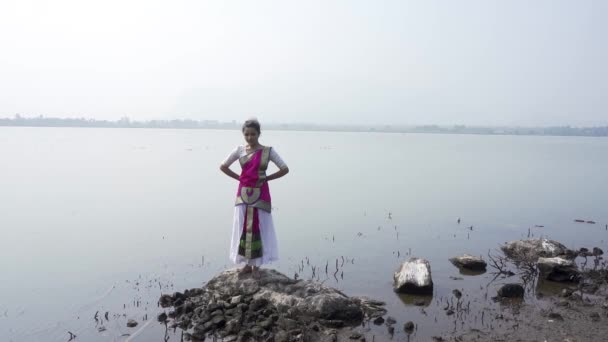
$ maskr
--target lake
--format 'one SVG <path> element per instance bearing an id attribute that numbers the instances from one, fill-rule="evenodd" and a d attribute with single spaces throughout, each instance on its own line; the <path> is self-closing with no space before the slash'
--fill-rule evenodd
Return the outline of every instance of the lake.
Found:
<path id="1" fill-rule="evenodd" d="M 583 137 L 513 136 L 263 131 L 260 142 L 274 147 L 291 168 L 287 177 L 270 182 L 281 261 L 270 266 L 290 276 L 311 277 L 311 265 L 324 269 L 318 280 L 352 295 L 367 296 L 387 302 L 388 313 L 399 321 L 395 340 L 406 339 L 401 324 L 409 319 L 418 325 L 412 340 L 426 341 L 429 337 L 487 324 L 471 319 L 461 324 L 443 313 L 442 303 L 458 287 L 475 308 L 494 305 L 486 300 L 505 279 L 492 282 L 493 274 L 463 275 L 447 259 L 463 253 L 487 256 L 489 249 L 493 254 L 503 242 L 529 237 L 550 237 L 572 248 L 597 246 L 607 250 L 608 139 Z M 67 341 L 73 333 L 78 341 L 179 341 L 180 331 L 167 330 L 156 321 L 159 294 L 200 286 L 218 272 L 231 267 L 228 256 L 236 182 L 218 171 L 220 162 L 243 140 L 239 131 L 195 130 L 0 127 L 0 272 L 0 340 L 5 341 Z M 411 255 L 430 260 L 435 285 L 433 297 L 422 308 L 412 304 L 412 298 L 396 295 L 392 289 L 392 273 Z M 125 327 L 129 317 L 140 322 L 136 328 Z M 574 219 L 594 220 L 597 224 L 574 223 Z M 387 328 L 370 326 L 381 337 Z"/>

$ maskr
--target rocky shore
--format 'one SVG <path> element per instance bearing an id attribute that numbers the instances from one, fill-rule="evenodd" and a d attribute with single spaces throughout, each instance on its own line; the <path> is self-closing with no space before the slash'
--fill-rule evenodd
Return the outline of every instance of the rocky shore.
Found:
<path id="1" fill-rule="evenodd" d="M 502 282 L 486 300 L 493 300 L 501 305 L 482 305 L 478 314 L 472 313 L 460 297 L 472 295 L 456 289 L 452 291 L 456 304 L 438 299 L 445 314 L 464 326 L 466 320 L 486 319 L 492 321 L 482 329 L 464 329 L 457 333 L 432 336 L 433 341 L 593 341 L 608 340 L 608 330 L 605 323 L 608 319 L 608 273 L 601 248 L 571 250 L 556 241 L 544 239 L 530 239 L 507 242 L 501 247 L 502 255 L 488 255 L 489 263 L 481 257 L 465 254 L 448 259 L 454 266 L 481 274 L 487 270 Z M 388 315 L 383 302 L 367 298 L 350 297 L 335 289 L 313 280 L 292 279 L 274 270 L 262 269 L 258 275 L 242 274 L 235 269 L 222 272 L 209 281 L 205 286 L 160 296 L 159 305 L 166 310 L 157 319 L 169 327 L 182 329 L 185 341 L 322 341 L 392 341 L 397 321 Z M 430 263 L 422 258 L 411 257 L 400 264 L 393 276 L 393 288 L 395 292 L 416 295 L 432 296 L 434 289 Z M 364 329 L 367 322 L 386 326 L 386 335 L 369 334 L 370 329 Z M 398 328 L 409 336 L 418 326 L 409 321 Z M 422 307 L 428 304 L 420 300 Z"/>

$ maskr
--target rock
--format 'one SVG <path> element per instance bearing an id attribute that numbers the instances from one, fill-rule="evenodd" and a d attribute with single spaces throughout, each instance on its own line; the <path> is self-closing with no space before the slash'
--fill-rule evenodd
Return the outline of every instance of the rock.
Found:
<path id="1" fill-rule="evenodd" d="M 259 298 L 253 300 L 250 305 L 249 308 L 251 311 L 256 311 L 265 307 L 269 302 L 267 299 L 263 298 Z"/>
<path id="2" fill-rule="evenodd" d="M 540 276 L 544 278 L 544 279 L 561 282 L 566 281 L 578 281 L 579 278 L 579 274 L 576 263 L 572 260 L 565 259 L 561 257 L 555 257 L 549 258 L 539 257 L 537 263 L 537 265 L 540 272 Z"/>
<path id="3" fill-rule="evenodd" d="M 349 339 L 356 340 L 360 339 L 362 337 L 361 333 L 355 332 L 354 332 L 350 334 Z"/>
<path id="4" fill-rule="evenodd" d="M 129 319 L 127 322 L 127 327 L 136 327 L 138 324 L 138 322 L 132 319 Z"/>
<path id="5" fill-rule="evenodd" d="M 418 258 L 411 258 L 402 264 L 400 268 L 394 275 L 394 291 L 402 293 L 421 293 L 425 294 L 432 293 L 433 289 L 433 283 L 432 281 L 430 264 L 427 260 Z"/>
<path id="6" fill-rule="evenodd" d="M 395 318 L 394 318 L 390 316 L 388 316 L 386 320 L 386 324 L 390 326 L 391 325 L 397 324 L 396 323 L 396 322 Z"/>
<path id="7" fill-rule="evenodd" d="M 223 327 L 226 323 L 226 321 L 225 317 L 221 316 L 215 316 L 211 321 L 211 322 L 215 327 L 219 328 Z"/>
<path id="8" fill-rule="evenodd" d="M 592 253 L 593 256 L 600 256 L 604 254 L 603 250 L 602 249 L 598 247 L 594 247 Z"/>
<path id="9" fill-rule="evenodd" d="M 341 294 L 334 293 L 321 296 L 312 296 L 310 300 L 306 301 L 306 305 L 300 305 L 303 312 L 308 314 L 312 314 L 326 320 L 340 320 L 348 322 L 360 322 L 363 318 L 363 310 L 351 299 Z"/>
<path id="10" fill-rule="evenodd" d="M 376 325 L 382 325 L 385 321 L 383 317 L 378 317 L 372 321 Z"/>
<path id="11" fill-rule="evenodd" d="M 163 312 L 164 313 L 159 314 L 157 318 L 160 323 L 161 321 L 161 323 L 166 321 L 167 319 L 167 314 Z"/>
<path id="12" fill-rule="evenodd" d="M 561 314 L 555 312 L 551 312 L 548 314 L 548 318 L 550 319 L 562 321 L 564 320 Z"/>
<path id="13" fill-rule="evenodd" d="M 498 291 L 498 297 L 505 298 L 523 298 L 525 292 L 523 287 L 519 284 L 504 284 Z"/>
<path id="14" fill-rule="evenodd" d="M 227 334 L 237 334 L 239 331 L 240 327 L 240 323 L 238 319 L 233 319 L 227 322 L 224 329 Z"/>
<path id="15" fill-rule="evenodd" d="M 570 250 L 557 241 L 545 239 L 531 239 L 527 240 L 519 240 L 506 243 L 500 248 L 508 257 L 517 261 L 536 261 L 539 257 L 550 258 L 560 256 L 569 259 L 573 259 L 576 255 L 576 253 Z"/>
<path id="16" fill-rule="evenodd" d="M 457 299 L 460 299 L 462 296 L 461 290 L 460 292 L 458 289 L 454 289 L 452 292 Z"/>
<path id="17" fill-rule="evenodd" d="M 173 300 L 172 296 L 165 294 L 160 297 L 159 302 L 160 306 L 164 308 L 168 307 L 173 305 Z"/>
<path id="18" fill-rule="evenodd" d="M 266 330 L 270 330 L 274 324 L 274 322 L 272 319 L 268 319 L 260 322 L 259 325 L 260 327 Z"/>
<path id="19" fill-rule="evenodd" d="M 404 324 L 404 330 L 407 334 L 411 334 L 414 330 L 415 327 L 413 322 L 411 321 L 409 321 Z"/>
<path id="20" fill-rule="evenodd" d="M 472 270 L 477 271 L 482 271 L 486 270 L 487 264 L 481 257 L 471 256 L 473 255 L 464 254 L 464 255 L 451 258 L 449 260 L 453 264 L 458 267 Z"/>
<path id="21" fill-rule="evenodd" d="M 288 342 L 289 340 L 289 335 L 287 332 L 283 331 L 280 331 L 275 334 L 275 342 Z"/>
<path id="22" fill-rule="evenodd" d="M 232 297 L 230 303 L 233 304 L 237 304 L 237 305 L 241 303 L 242 297 L 243 296 L 240 295 Z"/>
<path id="23" fill-rule="evenodd" d="M 222 272 L 209 281 L 202 289 L 189 289 L 185 295 L 176 294 L 172 296 L 165 297 L 165 301 L 174 304 L 178 300 L 183 304 L 172 311 L 175 324 L 185 329 L 192 328 L 192 340 L 204 340 L 210 332 L 220 337 L 237 336 L 239 341 L 306 341 L 327 340 L 331 335 L 332 329 L 345 329 L 361 326 L 364 319 L 373 320 L 386 314 L 385 303 L 371 299 L 347 296 L 338 290 L 310 280 L 294 280 L 274 270 L 261 269 L 257 278 L 241 274 L 236 269 Z M 349 336 L 339 332 L 332 336 Z"/>

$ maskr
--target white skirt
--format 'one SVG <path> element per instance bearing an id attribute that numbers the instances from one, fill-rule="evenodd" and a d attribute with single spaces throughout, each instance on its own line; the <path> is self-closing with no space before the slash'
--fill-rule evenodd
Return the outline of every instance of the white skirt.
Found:
<path id="1" fill-rule="evenodd" d="M 238 254 L 239 245 L 244 223 L 244 219 L 246 211 L 246 205 L 236 205 L 234 211 L 233 226 L 230 253 L 230 259 L 234 264 L 245 263 L 255 266 L 259 266 L 278 260 L 278 247 L 276 235 L 272 218 L 272 214 L 262 210 L 258 210 L 259 218 L 261 241 L 262 239 L 262 257 L 253 259 L 248 259 Z"/>

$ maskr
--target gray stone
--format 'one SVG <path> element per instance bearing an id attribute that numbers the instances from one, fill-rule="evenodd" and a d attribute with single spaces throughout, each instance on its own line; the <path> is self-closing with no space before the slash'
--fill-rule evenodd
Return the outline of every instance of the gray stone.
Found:
<path id="1" fill-rule="evenodd" d="M 287 332 L 280 330 L 282 331 L 278 331 L 275 335 L 275 342 L 288 342 L 289 340 L 289 335 Z"/>
<path id="2" fill-rule="evenodd" d="M 221 316 L 216 316 L 210 321 L 214 324 L 213 325 L 219 328 L 223 327 L 225 325 L 226 321 L 225 317 Z"/>
<path id="3" fill-rule="evenodd" d="M 134 327 L 138 325 L 138 322 L 132 319 L 129 319 L 127 322 L 127 327 Z"/>
<path id="4" fill-rule="evenodd" d="M 570 259 L 574 258 L 577 254 L 575 252 L 570 250 L 560 243 L 556 241 L 547 239 L 530 239 L 526 240 L 519 240 L 506 243 L 501 248 L 506 256 L 517 261 L 536 261 L 539 257 L 550 258 L 560 256 Z"/>
<path id="5" fill-rule="evenodd" d="M 384 324 L 385 321 L 383 317 L 376 317 L 378 318 L 374 319 L 373 323 L 377 325 L 381 325 Z"/>
<path id="6" fill-rule="evenodd" d="M 504 284 L 498 291 L 498 297 L 505 298 L 523 298 L 525 292 L 523 287 L 519 284 Z"/>
<path id="7" fill-rule="evenodd" d="M 463 255 L 454 257 L 449 259 L 455 266 L 476 271 L 481 271 L 486 270 L 487 264 L 481 257 L 472 256 L 472 255 L 465 254 Z"/>
<path id="8" fill-rule="evenodd" d="M 404 330 L 407 334 L 411 334 L 413 331 L 415 327 L 413 322 L 411 321 L 409 321 L 404 324 Z"/>
<path id="9" fill-rule="evenodd" d="M 230 303 L 233 304 L 237 304 L 241 303 L 242 297 L 243 296 L 240 295 L 232 297 Z"/>
<path id="10" fill-rule="evenodd" d="M 566 281 L 571 281 L 576 282 L 579 278 L 579 272 L 576 263 L 572 260 L 565 259 L 561 257 L 555 257 L 549 258 L 539 257 L 537 263 L 537 265 L 540 272 L 540 276 L 544 278 L 544 279 L 561 282 Z"/>
<path id="11" fill-rule="evenodd" d="M 394 275 L 394 282 L 393 287 L 396 292 L 407 293 L 432 293 L 433 289 L 433 283 L 432 281 L 430 264 L 428 260 L 417 258 L 411 258 L 402 264 L 400 268 Z"/>

